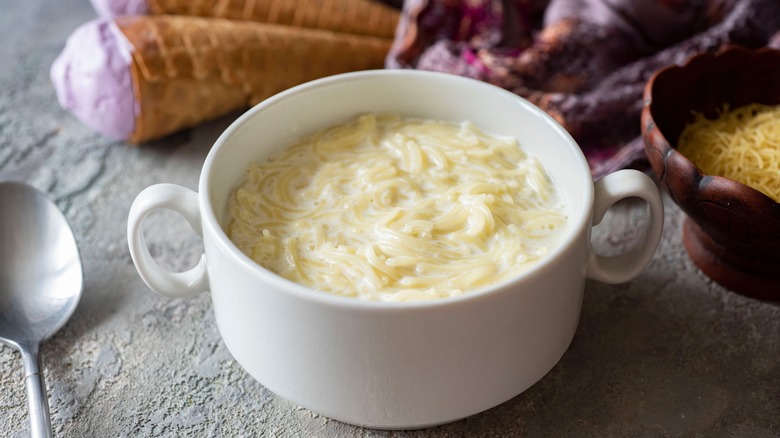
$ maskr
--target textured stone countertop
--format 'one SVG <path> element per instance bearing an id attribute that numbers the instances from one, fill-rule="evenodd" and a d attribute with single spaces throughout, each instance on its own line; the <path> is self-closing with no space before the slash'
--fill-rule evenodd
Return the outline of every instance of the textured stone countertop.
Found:
<path id="1" fill-rule="evenodd" d="M 49 67 L 70 33 L 80 24 L 96 16 L 87 0 L 4 1 L 0 24 L 0 180 L 23 180 L 49 194 L 63 211 L 74 229 L 84 263 L 85 287 L 81 303 L 69 323 L 42 347 L 55 435 L 64 437 L 225 436 L 377 436 L 402 437 L 525 436 L 780 436 L 780 305 L 738 296 L 707 280 L 688 259 L 679 239 L 683 216 L 667 198 L 664 238 L 649 267 L 631 283 L 615 286 L 588 282 L 579 329 L 568 351 L 548 375 L 521 395 L 497 407 L 461 421 L 421 431 L 377 431 L 357 428 L 324 418 L 277 397 L 247 375 L 229 354 L 217 331 L 208 293 L 191 299 L 165 299 L 146 288 L 130 260 L 125 233 L 128 208 L 141 189 L 158 182 L 171 182 L 195 189 L 201 165 L 212 143 L 235 115 L 139 148 L 99 137 L 58 107 L 49 78 Z M 203 246 L 178 215 L 161 213 L 147 219 L 147 239 L 155 256 L 166 266 L 179 270 L 195 264 Z M 28 436 L 27 409 L 19 353 L 0 344 L 0 436 Z M 619 252 L 632 237 L 642 217 L 636 204 L 618 204 L 594 233 L 595 244 L 602 252 Z"/>

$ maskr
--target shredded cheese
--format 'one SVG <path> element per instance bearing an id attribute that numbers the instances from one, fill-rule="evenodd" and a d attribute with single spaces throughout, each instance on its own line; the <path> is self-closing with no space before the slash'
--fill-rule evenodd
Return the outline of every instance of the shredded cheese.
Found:
<path id="1" fill-rule="evenodd" d="M 730 110 L 726 105 L 715 119 L 710 119 L 699 113 L 694 114 L 694 121 L 687 125 L 680 137 L 677 150 L 698 166 L 705 174 L 723 176 L 747 185 L 765 194 L 780 203 L 780 106 L 771 106 L 759 104 L 751 104 Z"/>

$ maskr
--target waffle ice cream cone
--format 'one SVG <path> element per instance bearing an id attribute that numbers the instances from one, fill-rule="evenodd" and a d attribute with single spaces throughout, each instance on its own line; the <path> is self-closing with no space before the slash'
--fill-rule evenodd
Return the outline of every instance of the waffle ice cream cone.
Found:
<path id="1" fill-rule="evenodd" d="M 100 83 L 94 71 L 80 71 L 84 63 L 76 56 L 84 51 L 69 47 L 78 43 L 69 40 L 65 50 L 52 68 L 52 77 L 61 104 L 90 126 L 106 135 L 136 143 L 147 141 L 252 105 L 291 86 L 326 76 L 352 71 L 381 68 L 391 43 L 389 39 L 224 19 L 183 16 L 139 16 L 94 22 L 92 32 L 102 45 L 106 64 L 100 68 L 116 70 L 111 84 Z M 93 82 L 91 91 L 74 90 L 74 84 L 85 87 L 91 77 Z M 130 97 L 123 97 L 130 83 Z M 114 41 L 113 49 L 108 48 L 107 40 Z M 96 108 L 101 105 L 110 107 L 101 111 Z M 123 72 L 120 60 L 126 61 Z"/>
<path id="2" fill-rule="evenodd" d="M 131 1 L 103 0 L 91 0 L 95 8 L 101 16 L 112 17 L 143 14 L 158 15 L 184 15 L 243 20 L 300 27 L 325 29 L 338 32 L 392 38 L 400 15 L 398 10 L 377 0 L 202 0 L 198 1 L 184 0 L 135 0 Z"/>

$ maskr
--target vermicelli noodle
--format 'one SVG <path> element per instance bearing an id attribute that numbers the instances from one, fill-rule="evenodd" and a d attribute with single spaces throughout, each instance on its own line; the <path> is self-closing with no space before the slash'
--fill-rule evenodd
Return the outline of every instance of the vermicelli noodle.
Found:
<path id="1" fill-rule="evenodd" d="M 558 243 L 567 230 L 567 216 L 556 189 L 541 165 L 521 149 L 515 139 L 487 135 L 468 123 L 459 124 L 402 118 L 390 115 L 365 115 L 351 122 L 322 131 L 249 167 L 246 179 L 235 190 L 229 202 L 227 233 L 240 249 L 259 264 L 292 281 L 330 293 L 375 300 L 396 301 L 423 300 L 455 296 L 511 277 L 541 261 Z"/>
<path id="2" fill-rule="evenodd" d="M 695 120 L 686 126 L 679 139 L 677 150 L 698 166 L 705 174 L 723 176 L 745 184 L 765 194 L 780 203 L 780 106 L 771 106 L 759 104 L 751 104 L 734 109 L 724 108 L 716 119 L 710 119 L 699 113 L 694 114 Z"/>

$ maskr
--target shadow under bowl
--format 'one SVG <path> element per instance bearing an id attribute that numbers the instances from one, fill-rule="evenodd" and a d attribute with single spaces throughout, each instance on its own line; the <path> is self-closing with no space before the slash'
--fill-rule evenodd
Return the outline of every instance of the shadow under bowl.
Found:
<path id="1" fill-rule="evenodd" d="M 780 105 L 780 51 L 771 48 L 753 49 L 729 47 L 716 53 L 704 53 L 693 56 L 685 65 L 667 67 L 656 72 L 646 84 L 641 122 L 645 153 L 659 182 L 673 200 L 687 215 L 683 228 L 683 240 L 686 251 L 692 260 L 706 275 L 734 292 L 763 300 L 780 300 L 780 204 L 768 196 L 746 185 L 725 177 L 704 174 L 697 166 L 676 150 L 678 140 L 686 125 L 693 120 L 692 113 L 697 112 L 714 118 L 725 103 L 734 108 L 753 103 Z"/>

